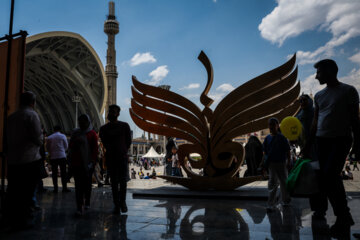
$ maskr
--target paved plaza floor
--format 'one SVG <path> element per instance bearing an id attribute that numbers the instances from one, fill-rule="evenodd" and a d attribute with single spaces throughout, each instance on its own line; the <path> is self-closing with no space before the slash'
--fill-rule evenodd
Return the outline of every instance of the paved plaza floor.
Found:
<path id="1" fill-rule="evenodd" d="M 289 207 L 280 207 L 275 211 L 270 213 L 266 211 L 266 200 L 248 200 L 220 198 L 214 199 L 195 198 L 149 197 L 139 197 L 133 194 L 144 188 L 155 190 L 164 187 L 169 191 L 176 191 L 177 186 L 168 184 L 161 179 L 155 180 L 130 180 L 127 198 L 129 210 L 126 214 L 116 215 L 112 214 L 113 209 L 111 191 L 109 185 L 98 189 L 94 184 L 91 207 L 82 217 L 75 217 L 75 196 L 74 189 L 69 193 L 60 193 L 55 194 L 50 191 L 37 195 L 42 209 L 35 213 L 35 225 L 33 229 L 19 231 L 8 228 L 0 227 L 0 239 L 24 239 L 29 240 L 48 239 L 52 240 L 63 239 L 212 239 L 331 239 L 328 233 L 329 227 L 336 221 L 331 208 L 327 211 L 326 221 L 312 221 L 311 213 L 307 199 L 294 199 Z M 358 181 L 360 176 L 359 172 L 355 172 L 355 180 L 344 182 L 348 192 L 348 202 L 356 224 L 351 229 L 353 233 L 360 233 L 360 194 Z M 266 181 L 251 184 L 246 186 L 266 194 Z M 45 186 L 51 181 L 47 178 Z"/>

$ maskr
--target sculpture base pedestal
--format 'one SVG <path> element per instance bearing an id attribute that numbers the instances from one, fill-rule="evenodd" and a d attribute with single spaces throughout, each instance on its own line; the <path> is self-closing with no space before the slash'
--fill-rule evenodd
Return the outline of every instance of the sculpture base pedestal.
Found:
<path id="1" fill-rule="evenodd" d="M 180 186 L 165 186 L 157 188 L 151 189 L 138 190 L 133 190 L 133 198 L 138 199 L 144 199 L 149 198 L 153 199 L 174 198 L 182 198 L 205 199 L 225 199 L 248 200 L 255 200 L 266 201 L 268 197 L 268 191 L 266 187 L 241 187 L 241 188 L 229 191 L 206 190 L 204 191 L 194 190 L 190 190 L 184 187 Z"/>
<path id="2" fill-rule="evenodd" d="M 168 181 L 185 187 L 191 190 L 201 190 L 199 191 L 207 190 L 211 190 L 230 191 L 238 188 L 244 185 L 251 183 L 255 181 L 263 180 L 263 176 L 259 175 L 260 176 L 253 176 L 240 178 L 234 177 L 231 178 L 227 177 L 207 177 L 201 176 L 192 178 L 169 176 L 165 176 L 161 175 L 156 177 L 162 178 Z"/>

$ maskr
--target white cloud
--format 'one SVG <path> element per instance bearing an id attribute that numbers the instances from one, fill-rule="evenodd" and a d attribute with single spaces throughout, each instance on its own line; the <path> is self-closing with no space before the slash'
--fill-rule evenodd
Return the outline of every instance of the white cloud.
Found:
<path id="1" fill-rule="evenodd" d="M 311 0 L 278 0 L 278 6 L 274 8 L 272 12 L 262 19 L 259 29 L 262 37 L 274 43 L 277 43 L 281 46 L 286 39 L 297 36 L 302 33 L 309 30 L 314 30 L 325 31 L 331 33 L 332 37 L 325 45 L 320 47 L 313 52 L 307 51 L 298 51 L 297 56 L 300 64 L 304 64 L 313 63 L 322 58 L 329 57 L 333 55 L 334 48 L 342 45 L 352 38 L 360 36 L 360 14 L 358 14 L 360 10 L 360 1 L 354 0 L 319 0 L 315 1 Z"/>
<path id="2" fill-rule="evenodd" d="M 187 94 L 183 96 L 186 98 L 196 98 L 196 99 L 200 98 L 200 94 L 195 94 L 197 93 L 193 94 Z"/>
<path id="3" fill-rule="evenodd" d="M 218 87 L 217 87 L 215 92 L 209 94 L 208 96 L 212 99 L 214 100 L 214 104 L 217 104 L 224 97 L 230 92 L 235 89 L 232 85 L 228 83 L 223 83 L 225 84 L 222 84 Z"/>
<path id="4" fill-rule="evenodd" d="M 151 78 L 152 79 L 145 81 L 149 84 L 152 85 L 158 85 L 161 81 L 163 79 L 168 75 L 169 71 L 167 67 L 167 65 L 163 65 L 158 67 L 157 68 L 149 73 L 149 75 Z"/>
<path id="5" fill-rule="evenodd" d="M 355 63 L 360 64 L 360 52 L 358 52 L 358 53 L 350 57 L 349 60 L 350 60 Z"/>
<path id="6" fill-rule="evenodd" d="M 321 85 L 319 84 L 318 80 L 315 79 L 315 73 L 306 78 L 304 81 L 301 81 L 301 92 L 307 94 L 308 94 L 312 93 L 313 95 L 320 90 L 322 90 L 326 85 L 327 84 Z M 355 87 L 360 94 L 360 80 L 359 82 L 360 76 L 360 69 L 352 69 L 346 76 L 340 77 L 338 78 L 341 82 L 349 84 Z"/>
<path id="7" fill-rule="evenodd" d="M 131 104 L 131 99 L 129 98 L 125 98 L 125 104 L 126 106 L 130 106 Z"/>
<path id="8" fill-rule="evenodd" d="M 231 84 L 225 83 L 216 88 L 217 91 L 225 92 L 229 92 L 235 89 Z"/>
<path id="9" fill-rule="evenodd" d="M 216 93 L 212 93 L 208 95 L 210 98 L 214 100 L 213 106 L 214 105 L 215 105 L 227 94 L 224 92 L 214 92 Z"/>
<path id="10" fill-rule="evenodd" d="M 360 80 L 359 82 L 360 76 L 360 69 L 352 69 L 348 75 L 339 78 L 340 81 L 351 85 L 355 87 L 359 93 L 360 95 Z"/>
<path id="11" fill-rule="evenodd" d="M 132 58 L 130 61 L 130 66 L 136 66 L 145 63 L 152 63 L 156 62 L 156 60 L 153 55 L 152 56 L 150 52 L 145 52 L 147 53 L 136 53 Z"/>
<path id="12" fill-rule="evenodd" d="M 300 82 L 301 86 L 301 93 L 307 94 L 311 94 L 315 95 L 315 93 L 324 88 L 327 85 L 320 85 L 318 80 L 316 78 L 315 80 L 316 73 L 314 73 L 306 78 L 305 80 Z"/>
<path id="13" fill-rule="evenodd" d="M 200 87 L 200 84 L 198 83 L 190 83 L 190 84 L 179 89 L 181 90 L 185 90 L 196 89 Z"/>

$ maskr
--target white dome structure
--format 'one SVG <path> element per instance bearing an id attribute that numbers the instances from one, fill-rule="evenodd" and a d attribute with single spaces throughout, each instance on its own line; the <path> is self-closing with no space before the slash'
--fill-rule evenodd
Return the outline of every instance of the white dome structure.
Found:
<path id="1" fill-rule="evenodd" d="M 26 41 L 25 71 L 24 86 L 25 90 L 33 91 L 37 96 L 37 102 L 36 109 L 39 114 L 41 122 L 48 133 L 52 132 L 54 125 L 59 125 L 65 133 L 69 134 L 75 126 L 75 120 L 76 105 L 72 100 L 73 96 L 77 95 L 81 97 L 78 107 L 79 115 L 85 113 L 89 115 L 96 130 L 104 123 L 102 116 L 104 110 L 107 97 L 107 82 L 103 66 L 96 52 L 86 40 L 78 34 L 70 32 L 47 32 L 28 37 Z"/>

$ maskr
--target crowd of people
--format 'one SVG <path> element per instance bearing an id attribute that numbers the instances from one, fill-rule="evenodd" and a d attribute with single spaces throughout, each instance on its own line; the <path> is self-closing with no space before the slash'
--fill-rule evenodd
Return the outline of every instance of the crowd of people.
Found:
<path id="1" fill-rule="evenodd" d="M 58 193 L 58 168 L 60 172 L 63 193 L 71 192 L 66 185 L 72 175 L 75 182 L 75 194 L 76 216 L 82 216 L 85 210 L 90 209 L 93 175 L 97 182 L 103 184 L 98 174 L 101 170 L 100 166 L 105 163 L 99 159 L 99 152 L 104 154 L 107 173 L 110 177 L 114 204 L 114 213 L 127 212 L 126 197 L 127 183 L 130 179 L 129 174 L 127 153 L 131 143 L 131 136 L 129 124 L 117 120 L 120 113 L 120 107 L 116 105 L 109 106 L 108 118 L 109 122 L 100 128 L 99 134 L 94 131 L 89 115 L 81 114 L 78 119 L 79 128 L 75 129 L 71 135 L 69 143 L 65 135 L 61 133 L 61 129 L 58 125 L 54 127 L 54 133 L 46 138 L 38 115 L 35 111 L 36 97 L 34 93 L 28 91 L 21 94 L 19 110 L 9 116 L 9 122 L 7 130 L 6 149 L 8 167 L 7 176 L 8 182 L 4 216 L 8 223 L 19 227 L 32 225 L 32 211 L 39 207 L 36 198 L 36 191 L 45 191 L 41 180 L 49 175 L 50 170 L 45 161 L 47 148 L 53 183 L 53 192 Z M 99 151 L 101 144 L 103 148 Z"/>
<path id="2" fill-rule="evenodd" d="M 145 174 L 141 166 L 138 172 L 137 172 L 133 169 L 135 168 L 131 168 L 131 179 L 138 179 L 136 178 L 143 179 L 156 179 L 157 174 L 155 168 L 153 168 L 151 173 L 151 175 L 148 171 L 145 176 Z"/>
<path id="3" fill-rule="evenodd" d="M 145 158 L 141 157 L 142 158 L 136 159 L 135 158 L 133 163 L 137 166 L 143 167 L 145 170 L 149 170 L 153 167 L 159 167 L 161 165 L 160 160 L 160 159 L 149 158 Z"/>
<path id="4" fill-rule="evenodd" d="M 314 106 L 311 98 L 307 95 L 300 96 L 301 109 L 297 116 L 303 127 L 303 134 L 298 141 L 301 148 L 301 154 L 303 158 L 308 158 L 319 163 L 318 176 L 317 180 L 319 187 L 317 193 L 309 196 L 311 210 L 313 210 L 313 221 L 324 220 L 328 209 L 328 200 L 332 206 L 336 219 L 335 224 L 330 227 L 330 235 L 336 238 L 349 236 L 351 227 L 354 223 L 347 200 L 343 183 L 343 179 L 352 179 L 353 177 L 350 171 L 350 165 L 345 163 L 348 155 L 355 157 L 354 170 L 357 166 L 356 160 L 359 156 L 360 151 L 359 96 L 357 91 L 353 86 L 340 82 L 337 78 L 338 67 L 334 60 L 326 59 L 315 64 L 316 71 L 316 78 L 321 85 L 326 84 L 324 89 L 316 93 Z M 284 207 L 289 204 L 291 199 L 286 188 L 286 182 L 291 156 L 289 143 L 279 130 L 279 121 L 272 117 L 269 121 L 270 134 L 266 138 L 263 144 L 264 150 L 264 166 L 269 174 L 268 188 L 269 192 L 268 207 L 270 211 L 275 207 L 276 191 L 279 185 L 281 192 L 281 203 Z"/>
<path id="5" fill-rule="evenodd" d="M 12 223 L 19 225 L 29 224 L 32 209 L 37 206 L 35 193 L 44 189 L 41 179 L 48 175 L 45 166 L 45 145 L 48 152 L 52 175 L 54 193 L 58 193 L 58 168 L 60 171 L 63 193 L 71 192 L 66 186 L 70 176 L 75 177 L 75 202 L 77 216 L 82 216 L 85 210 L 91 208 L 91 196 L 93 175 L 100 187 L 102 180 L 100 174 L 106 167 L 107 171 L 105 182 L 109 182 L 110 177 L 115 214 L 128 211 L 126 201 L 127 182 L 131 179 L 156 179 L 156 169 L 145 175 L 141 167 L 138 173 L 132 167 L 130 175 L 128 153 L 131 142 L 130 126 L 126 123 L 118 120 L 121 108 L 116 105 L 109 106 L 107 118 L 109 122 L 101 127 L 98 134 L 93 128 L 90 117 L 84 113 L 77 118 L 79 127 L 72 132 L 69 143 L 59 126 L 54 126 L 54 132 L 46 138 L 38 115 L 35 111 L 36 96 L 31 92 L 24 92 L 20 99 L 20 109 L 8 118 L 7 139 L 8 185 L 5 217 Z M 319 162 L 318 178 L 319 192 L 309 197 L 311 209 L 314 211 L 313 220 L 325 218 L 329 200 L 336 217 L 336 222 L 330 229 L 332 236 L 338 237 L 347 232 L 354 223 L 348 206 L 342 179 L 354 179 L 350 169 L 350 162 L 345 162 L 348 155 L 353 165 L 353 170 L 358 169 L 357 162 L 360 153 L 359 96 L 355 88 L 339 81 L 337 77 L 338 67 L 333 60 L 325 59 L 313 65 L 317 69 L 316 77 L 322 85 L 326 83 L 326 87 L 315 95 L 314 101 L 307 95 L 300 95 L 301 109 L 297 115 L 303 127 L 303 133 L 296 142 L 301 148 L 301 156 Z M 251 136 L 245 148 L 245 159 L 247 166 L 246 176 L 259 175 L 259 166 L 268 173 L 268 210 L 272 211 L 279 202 L 285 207 L 291 203 L 291 197 L 286 188 L 286 181 L 294 160 L 294 155 L 290 143 L 281 133 L 278 118 L 269 118 L 268 123 L 270 132 L 262 144 L 256 136 Z M 178 148 L 173 138 L 168 137 L 165 159 L 165 175 L 182 177 Z M 144 160 L 141 165 L 148 170 L 160 163 Z M 281 196 L 279 200 L 275 197 L 280 186 Z"/>

